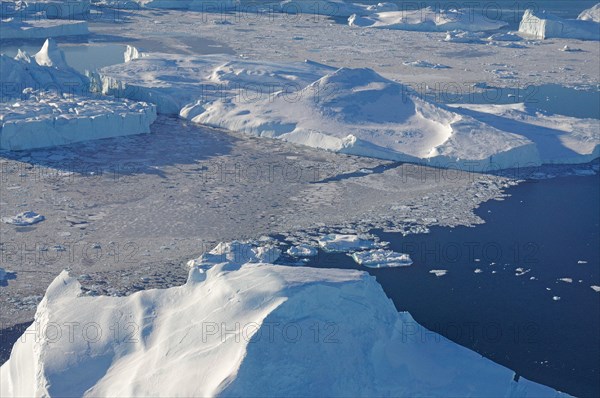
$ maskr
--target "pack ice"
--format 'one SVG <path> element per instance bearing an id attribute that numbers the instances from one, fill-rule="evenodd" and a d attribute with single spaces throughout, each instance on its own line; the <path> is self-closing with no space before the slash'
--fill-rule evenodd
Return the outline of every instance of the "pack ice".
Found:
<path id="1" fill-rule="evenodd" d="M 598 19 L 598 14 L 599 4 L 593 8 L 583 11 L 577 19 L 564 19 L 544 11 L 535 11 L 530 9 L 526 10 L 520 23 L 519 32 L 525 35 L 539 39 L 558 38 L 569 38 L 587 40 L 600 40 L 600 22 Z"/>
<path id="2" fill-rule="evenodd" d="M 238 263 L 225 260 L 221 263 L 197 264 L 191 268 L 186 285 L 172 288 L 141 291 L 126 297 L 82 296 L 79 282 L 64 270 L 50 285 L 36 312 L 35 321 L 14 345 L 10 358 L 0 369 L 0 396 L 5 397 L 28 396 L 303 396 L 394 396 L 561 397 L 566 395 L 522 378 L 515 382 L 512 371 L 423 328 L 407 312 L 398 313 L 374 278 L 361 271 L 278 266 L 267 263 Z"/>
<path id="3" fill-rule="evenodd" d="M 548 137 L 528 133 L 527 129 L 545 115 L 538 115 L 535 109 L 525 108 L 522 113 L 529 112 L 527 122 L 520 124 L 501 115 L 485 119 L 472 112 L 435 103 L 422 97 L 406 86 L 385 78 L 370 69 L 336 68 L 310 61 L 302 63 L 261 63 L 225 55 L 194 56 L 144 53 L 130 49 L 127 63 L 102 68 L 94 79 L 96 89 L 104 94 L 124 96 L 131 99 L 155 103 L 159 113 L 174 114 L 197 123 L 258 136 L 280 139 L 312 147 L 350 154 L 400 161 L 431 164 L 441 167 L 469 168 L 479 170 L 510 168 L 520 164 L 539 165 L 546 162 L 583 163 L 597 156 L 597 121 L 570 119 L 559 128 L 548 128 L 544 132 Z M 546 144 L 540 157 L 539 138 Z M 563 150 L 565 142 L 570 142 L 568 150 Z M 574 129 L 564 129 L 567 124 Z"/>
<path id="4" fill-rule="evenodd" d="M 440 31 L 442 32 L 454 30 L 475 31 L 487 31 L 500 29 L 508 24 L 502 21 L 490 19 L 479 13 L 473 13 L 468 11 L 452 9 L 444 10 L 437 10 L 431 7 L 427 7 L 419 10 L 410 10 L 394 11 L 376 12 L 366 15 L 360 15 L 354 14 L 349 17 L 348 22 L 350 26 L 418 31 Z"/>
<path id="5" fill-rule="evenodd" d="M 156 110 L 153 104 L 99 97 L 88 96 L 89 80 L 68 66 L 61 51 L 53 40 L 49 39 L 38 53 L 31 57 L 22 51 L 13 59 L 3 55 L 0 56 L 1 81 L 3 89 L 0 105 L 0 149 L 13 150 L 21 150 L 67 144 L 88 140 L 135 134 L 149 133 L 149 127 L 156 118 Z"/>

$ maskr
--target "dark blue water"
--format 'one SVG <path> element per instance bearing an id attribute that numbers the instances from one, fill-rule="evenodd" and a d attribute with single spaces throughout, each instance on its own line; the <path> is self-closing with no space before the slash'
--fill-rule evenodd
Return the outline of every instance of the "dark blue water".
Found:
<path id="1" fill-rule="evenodd" d="M 375 276 L 398 309 L 409 311 L 418 322 L 460 344 L 470 348 L 530 379 L 578 396 L 600 397 L 600 294 L 591 289 L 589 285 L 600 285 L 600 182 L 598 176 L 588 177 L 565 177 L 522 184 L 508 191 L 512 196 L 504 201 L 494 201 L 484 204 L 477 212 L 487 223 L 476 227 L 433 228 L 429 234 L 406 236 L 375 231 L 382 239 L 391 242 L 391 249 L 410 254 L 414 262 L 412 267 L 374 270 L 363 268 Z M 345 254 L 320 253 L 309 265 L 321 267 L 360 268 Z M 428 273 L 432 269 L 446 269 L 449 273 L 441 278 Z M 519 267 L 530 271 L 521 276 L 515 275 Z M 558 278 L 573 278 L 573 283 L 562 282 Z M 478 267 L 482 273 L 474 272 Z"/>

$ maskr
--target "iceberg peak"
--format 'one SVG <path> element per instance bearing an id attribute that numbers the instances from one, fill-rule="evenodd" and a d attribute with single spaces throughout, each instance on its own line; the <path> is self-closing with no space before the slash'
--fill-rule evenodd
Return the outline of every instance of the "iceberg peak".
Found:
<path id="1" fill-rule="evenodd" d="M 55 67 L 60 68 L 70 68 L 66 62 L 64 54 L 60 49 L 54 39 L 48 38 L 38 53 L 34 55 L 37 64 L 41 66 Z"/>

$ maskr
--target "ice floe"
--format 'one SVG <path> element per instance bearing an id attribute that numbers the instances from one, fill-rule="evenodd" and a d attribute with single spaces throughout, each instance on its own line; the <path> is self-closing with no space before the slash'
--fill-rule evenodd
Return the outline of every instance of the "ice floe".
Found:
<path id="1" fill-rule="evenodd" d="M 391 250 L 379 249 L 373 249 L 375 250 L 361 251 L 347 254 L 358 264 L 370 268 L 380 268 L 403 267 L 409 266 L 413 263 L 408 254 L 395 252 Z"/>
<path id="2" fill-rule="evenodd" d="M 2 222 L 18 226 L 27 226 L 35 224 L 41 222 L 45 220 L 44 216 L 33 211 L 26 211 L 11 217 L 3 217 Z"/>
<path id="3" fill-rule="evenodd" d="M 10 358 L 0 369 L 0 396 L 241 396 L 460 396 L 563 397 L 556 390 L 521 378 L 515 381 L 514 372 L 422 327 L 406 312 L 399 313 L 374 278 L 361 271 L 278 266 L 261 263 L 232 263 L 225 260 L 208 268 L 192 266 L 186 284 L 178 287 L 140 291 L 125 297 L 84 296 L 79 281 L 64 271 L 51 283 L 37 309 L 35 320 L 13 347 Z M 46 331 L 62 330 L 62 339 Z M 194 369 L 192 376 L 181 369 Z"/>
<path id="4" fill-rule="evenodd" d="M 430 270 L 429 273 L 433 274 L 437 277 L 439 277 L 443 276 L 447 274 L 448 270 L 442 269 L 432 269 L 434 270 Z"/>
<path id="5" fill-rule="evenodd" d="M 590 288 L 594 290 L 596 292 L 600 292 L 600 286 L 595 285 L 591 285 Z"/>
<path id="6" fill-rule="evenodd" d="M 519 32 L 525 35 L 539 39 L 558 38 L 568 38 L 588 40 L 600 40 L 600 23 L 592 17 L 589 19 L 564 19 L 544 11 L 536 11 L 529 9 L 525 11 L 519 27 Z"/>
<path id="7" fill-rule="evenodd" d="M 506 21 L 492 20 L 479 13 L 473 13 L 466 10 L 458 10 L 454 9 L 440 10 L 429 7 L 417 10 L 412 10 L 394 11 L 374 13 L 367 15 L 359 15 L 355 14 L 349 17 L 348 22 L 350 26 L 356 26 L 360 27 L 423 31 L 434 31 L 443 32 L 453 30 L 478 31 L 490 31 L 497 30 L 507 25 Z"/>

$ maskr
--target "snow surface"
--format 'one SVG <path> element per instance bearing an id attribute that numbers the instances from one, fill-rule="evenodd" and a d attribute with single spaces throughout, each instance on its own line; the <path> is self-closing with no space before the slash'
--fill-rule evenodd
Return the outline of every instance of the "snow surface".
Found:
<path id="1" fill-rule="evenodd" d="M 3 40 L 12 39 L 36 39 L 52 37 L 68 36 L 85 35 L 89 34 L 88 25 L 87 21 L 60 20 L 48 19 L 36 20 L 34 19 L 22 21 L 14 18 L 0 19 L 0 36 Z"/>
<path id="2" fill-rule="evenodd" d="M 413 263 L 408 254 L 398 253 L 390 250 L 378 249 L 373 250 L 361 251 L 347 254 L 358 264 L 371 268 L 379 268 L 402 267 L 409 266 Z"/>
<path id="3" fill-rule="evenodd" d="M 579 20 L 588 21 L 592 21 L 600 23 L 600 3 L 596 4 L 596 5 L 589 9 L 587 9 L 581 12 L 577 19 Z"/>
<path id="4" fill-rule="evenodd" d="M 2 222 L 18 226 L 27 226 L 35 224 L 45 220 L 44 216 L 32 211 L 27 211 L 17 214 L 16 216 L 8 217 L 3 217 Z"/>
<path id="5" fill-rule="evenodd" d="M 364 237 L 358 235 L 346 234 L 328 234 L 318 239 L 318 244 L 323 250 L 331 252 L 345 252 L 364 249 L 369 249 L 377 247 L 377 243 Z"/>
<path id="6" fill-rule="evenodd" d="M 2 0 L 2 13 L 3 17 L 9 17 L 16 18 L 23 21 L 28 20 L 55 19 L 60 19 L 71 20 L 77 18 L 84 19 L 89 15 L 90 7 L 90 0 L 65 1 L 66 0 L 36 0 L 32 1 L 14 0 Z"/>
<path id="7" fill-rule="evenodd" d="M 444 10 L 439 10 L 430 7 L 417 10 L 408 10 L 383 12 L 360 16 L 355 14 L 349 17 L 348 22 L 350 26 L 391 29 L 420 31 L 443 32 L 451 30 L 480 31 L 486 31 L 497 30 L 507 25 L 505 21 L 492 20 L 479 13 L 473 13 L 468 11 L 452 9 Z"/>
<path id="8" fill-rule="evenodd" d="M 408 313 L 399 313 L 372 276 L 359 271 L 277 266 L 271 264 L 223 262 L 209 267 L 195 266 L 190 270 L 187 283 L 179 287 L 141 291 L 126 297 L 83 297 L 80 283 L 64 270 L 50 285 L 36 312 L 35 321 L 14 345 L 10 358 L 0 369 L 0 395 L 4 397 L 25 396 L 395 396 L 561 397 L 566 395 L 522 378 L 515 382 L 513 372 L 420 326 Z M 48 331 L 57 324 L 62 336 Z M 192 374 L 181 369 L 193 369 Z"/>
<path id="9" fill-rule="evenodd" d="M 591 18 L 587 19 L 564 19 L 546 12 L 540 12 L 528 9 L 524 14 L 519 27 L 519 32 L 528 36 L 540 39 L 555 38 L 569 38 L 587 40 L 600 40 L 600 23 Z"/>

